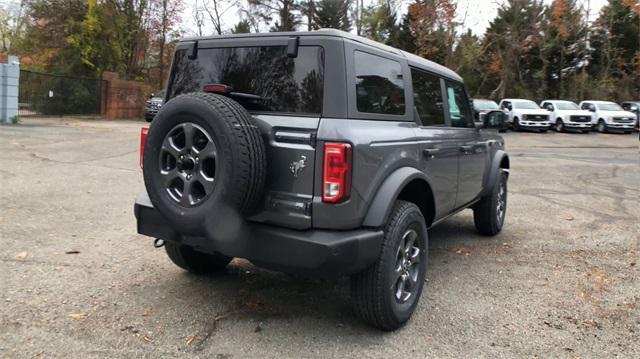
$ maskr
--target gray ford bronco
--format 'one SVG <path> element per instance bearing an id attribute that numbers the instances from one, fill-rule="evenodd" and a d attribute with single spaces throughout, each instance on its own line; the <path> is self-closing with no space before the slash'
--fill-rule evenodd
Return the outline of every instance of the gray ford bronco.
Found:
<path id="1" fill-rule="evenodd" d="M 406 323 L 416 308 L 426 279 L 429 228 L 467 207 L 473 209 L 476 229 L 484 235 L 496 235 L 502 228 L 506 212 L 509 160 L 498 132 L 505 125 L 502 111 L 487 115 L 482 129 L 474 125 L 472 106 L 461 78 L 449 69 L 402 51 L 335 29 L 310 32 L 250 34 L 185 39 L 177 44 L 169 78 L 165 102 L 143 137 L 141 155 L 146 192 L 139 195 L 135 203 L 138 233 L 155 238 L 175 264 L 193 273 L 220 271 L 235 257 L 246 258 L 257 266 L 289 273 L 329 276 L 350 275 L 354 310 L 364 321 L 384 330 L 394 330 Z"/>

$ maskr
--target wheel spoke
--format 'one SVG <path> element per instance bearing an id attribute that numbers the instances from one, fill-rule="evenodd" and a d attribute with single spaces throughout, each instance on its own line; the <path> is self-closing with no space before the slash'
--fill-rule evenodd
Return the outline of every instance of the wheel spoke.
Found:
<path id="1" fill-rule="evenodd" d="M 207 144 L 202 150 L 198 151 L 199 156 L 201 159 L 210 158 L 216 158 L 217 154 L 217 149 L 215 145 L 215 144 L 208 140 Z"/>
<path id="2" fill-rule="evenodd" d="M 416 247 L 413 247 L 412 251 L 409 257 L 410 260 L 412 264 L 415 264 L 420 262 L 420 248 Z"/>
<path id="3" fill-rule="evenodd" d="M 180 199 L 180 203 L 186 206 L 191 205 L 191 199 L 190 201 L 191 196 L 191 192 L 192 182 L 190 181 L 184 181 L 182 196 Z"/>
<path id="4" fill-rule="evenodd" d="M 197 182 L 201 184 L 205 191 L 206 195 L 210 194 L 213 190 L 214 186 L 214 179 L 210 179 L 210 180 L 205 178 L 200 171 L 198 172 L 197 173 L 196 178 Z"/>
<path id="5" fill-rule="evenodd" d="M 162 171 L 161 173 L 163 176 L 164 181 L 166 186 L 168 187 L 176 178 L 179 178 L 179 173 L 177 169 L 178 168 L 175 168 L 171 170 L 166 172 Z"/>
<path id="6" fill-rule="evenodd" d="M 170 154 L 175 158 L 177 159 L 180 154 L 180 149 L 176 148 L 172 141 L 170 136 L 167 136 L 163 142 L 161 147 L 162 151 L 168 152 Z"/>
<path id="7" fill-rule="evenodd" d="M 405 245 L 404 250 L 408 259 L 410 255 L 416 239 L 417 238 L 417 234 L 414 230 L 410 230 L 405 233 Z"/>
<path id="8" fill-rule="evenodd" d="M 195 133 L 194 126 L 190 123 L 186 123 L 183 125 L 183 129 L 185 136 L 185 149 L 191 149 L 193 146 L 193 140 Z"/>
<path id="9" fill-rule="evenodd" d="M 396 293 L 396 297 L 397 299 L 402 301 L 404 296 L 407 279 L 405 275 L 404 274 L 399 277 L 397 284 Z"/>

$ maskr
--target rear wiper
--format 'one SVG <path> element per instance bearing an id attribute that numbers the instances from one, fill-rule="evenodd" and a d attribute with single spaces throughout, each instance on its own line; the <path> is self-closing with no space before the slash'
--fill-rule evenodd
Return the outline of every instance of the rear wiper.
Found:
<path id="1" fill-rule="evenodd" d="M 265 103 L 271 102 L 271 98 L 268 98 L 253 94 L 240 92 L 235 92 L 231 86 L 222 84 L 209 84 L 204 86 L 203 87 L 203 91 L 206 92 L 216 93 L 224 95 L 231 97 L 238 98 L 255 101 L 259 101 Z"/>

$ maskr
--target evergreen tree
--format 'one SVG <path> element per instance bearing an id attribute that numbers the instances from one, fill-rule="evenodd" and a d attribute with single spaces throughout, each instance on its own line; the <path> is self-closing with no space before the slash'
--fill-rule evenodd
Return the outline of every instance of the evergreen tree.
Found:
<path id="1" fill-rule="evenodd" d="M 330 28 L 339 29 L 345 31 L 351 31 L 351 20 L 349 17 L 350 0 L 320 0 L 317 5 L 317 8 L 315 12 L 315 24 L 317 28 Z"/>

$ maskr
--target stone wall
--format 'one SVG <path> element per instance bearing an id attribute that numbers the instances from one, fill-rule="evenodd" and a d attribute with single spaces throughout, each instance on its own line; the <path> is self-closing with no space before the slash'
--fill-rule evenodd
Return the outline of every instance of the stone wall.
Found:
<path id="1" fill-rule="evenodd" d="M 0 120 L 10 124 L 18 114 L 18 96 L 19 74 L 20 74 L 18 57 L 12 56 L 3 56 L 0 60 Z"/>
<path id="2" fill-rule="evenodd" d="M 143 115 L 143 108 L 145 103 L 147 90 L 145 85 L 140 82 L 119 79 L 118 74 L 111 72 L 104 72 L 102 78 L 104 81 L 102 89 L 102 116 L 106 119 L 128 119 L 141 118 Z"/>

